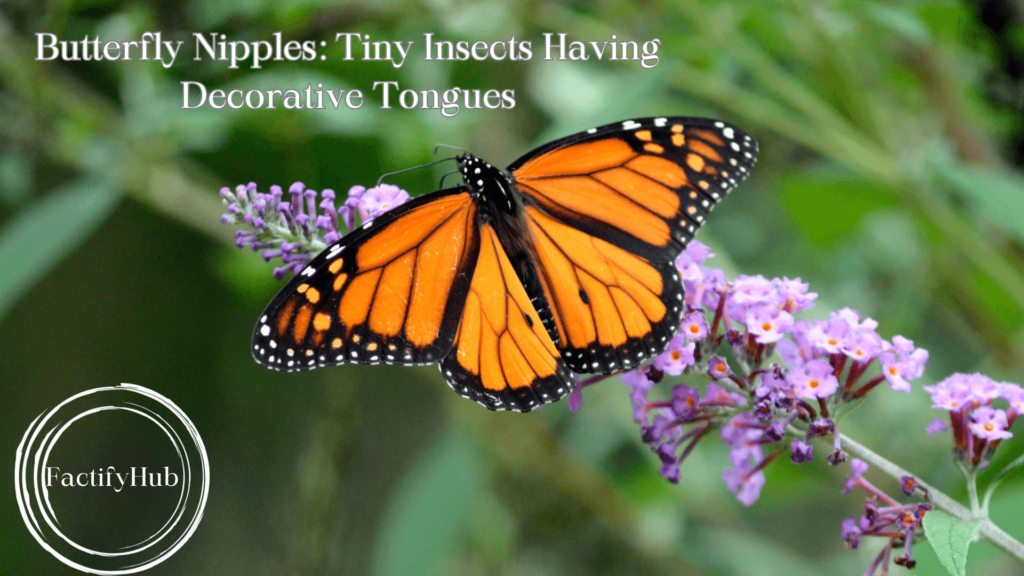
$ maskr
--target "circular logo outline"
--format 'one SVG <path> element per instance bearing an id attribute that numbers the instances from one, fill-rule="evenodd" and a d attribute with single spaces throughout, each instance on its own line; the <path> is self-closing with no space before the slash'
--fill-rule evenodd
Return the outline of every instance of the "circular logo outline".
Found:
<path id="1" fill-rule="evenodd" d="M 196 530 L 204 512 L 209 490 L 209 461 L 205 446 L 194 424 L 178 406 L 159 393 L 138 385 L 123 383 L 117 386 L 100 387 L 78 393 L 37 417 L 26 431 L 16 451 L 15 484 L 16 496 L 23 520 L 37 542 L 64 564 L 87 573 L 113 576 L 140 572 L 161 563 L 180 549 Z M 49 500 L 48 488 L 40 475 L 40 468 L 45 472 L 51 449 L 66 429 L 80 418 L 109 410 L 125 410 L 146 418 L 159 427 L 172 443 L 182 466 L 181 494 L 174 511 L 158 532 L 138 543 L 123 548 L 117 552 L 101 552 L 79 545 L 63 534 Z M 99 568 L 82 564 L 82 559 L 74 560 L 67 556 L 72 555 L 94 557 L 114 566 L 113 561 L 117 560 L 124 566 Z M 167 546 L 150 558 L 139 560 L 133 557 L 159 545 L 165 538 Z M 186 525 L 178 526 L 192 504 L 196 509 Z M 197 491 L 191 487 L 194 480 L 201 482 Z M 65 545 L 71 549 L 61 552 L 56 549 Z M 191 439 L 191 447 L 185 442 L 183 438 Z"/>

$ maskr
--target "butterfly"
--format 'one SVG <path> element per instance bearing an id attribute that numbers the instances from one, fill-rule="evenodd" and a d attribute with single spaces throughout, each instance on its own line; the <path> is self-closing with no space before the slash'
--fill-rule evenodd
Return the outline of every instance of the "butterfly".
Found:
<path id="1" fill-rule="evenodd" d="M 528 411 L 564 397 L 574 389 L 577 373 L 610 373 L 635 367 L 665 350 L 685 311 L 682 281 L 674 263 L 715 205 L 747 176 L 757 158 L 756 140 L 729 123 L 705 118 L 656 117 L 614 123 L 565 137 L 534 149 L 502 170 L 467 152 L 456 157 L 463 184 L 423 195 L 374 219 L 326 248 L 289 282 L 271 302 L 253 330 L 252 351 L 257 362 L 269 368 L 290 371 L 350 363 L 415 365 L 437 363 L 446 382 L 458 393 L 492 410 Z"/>

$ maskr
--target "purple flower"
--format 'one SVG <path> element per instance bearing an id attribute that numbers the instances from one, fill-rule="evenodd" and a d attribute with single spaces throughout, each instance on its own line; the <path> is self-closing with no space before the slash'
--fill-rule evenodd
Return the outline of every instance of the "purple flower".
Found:
<path id="1" fill-rule="evenodd" d="M 934 386 L 924 386 L 924 390 L 931 393 L 933 403 L 932 408 L 951 411 L 958 411 L 971 403 L 971 397 L 970 388 L 957 378 L 965 375 L 955 374 Z"/>
<path id="2" fill-rule="evenodd" d="M 932 394 L 933 407 L 938 409 L 956 411 L 965 407 L 972 408 L 990 404 L 992 400 L 999 397 L 1004 390 L 1004 386 L 981 374 L 966 374 L 956 373 L 933 386 L 925 386 L 924 389 Z"/>
<path id="3" fill-rule="evenodd" d="M 883 352 L 879 357 L 882 368 L 882 373 L 894 391 L 910 393 L 911 389 L 909 381 L 918 378 L 923 374 L 929 355 L 925 349 L 914 349 L 913 342 L 900 336 L 896 336 L 893 340 L 893 347 Z"/>
<path id="4" fill-rule="evenodd" d="M 919 487 L 916 480 L 913 476 L 905 475 L 901 477 L 901 489 L 905 495 L 910 495 Z"/>
<path id="5" fill-rule="evenodd" d="M 723 478 L 729 490 L 735 494 L 740 502 L 749 507 L 758 500 L 761 490 L 766 482 L 764 472 L 747 463 L 736 464 L 736 468 L 726 468 L 723 472 Z"/>
<path id="6" fill-rule="evenodd" d="M 654 358 L 653 365 L 658 369 L 667 374 L 675 376 L 682 374 L 685 368 L 695 363 L 694 355 L 695 343 L 686 344 L 686 336 L 678 335 L 671 339 L 665 351 Z"/>
<path id="7" fill-rule="evenodd" d="M 790 313 L 795 313 L 807 310 L 813 307 L 813 303 L 819 294 L 811 292 L 808 292 L 809 284 L 802 283 L 799 277 L 792 280 L 785 277 L 781 280 L 775 279 L 775 282 L 779 297 L 780 307 L 782 310 Z"/>
<path id="8" fill-rule="evenodd" d="M 761 275 L 753 276 L 740 275 L 733 283 L 733 290 L 729 300 L 727 310 L 729 317 L 735 322 L 744 324 L 747 320 L 747 314 L 753 307 L 762 306 L 778 308 L 778 295 L 774 283 Z"/>
<path id="9" fill-rule="evenodd" d="M 862 363 L 867 363 L 878 355 L 882 350 L 882 341 L 880 337 L 872 331 L 866 330 L 855 330 L 849 334 L 842 344 L 841 350 L 844 354 L 852 359 Z"/>
<path id="10" fill-rule="evenodd" d="M 846 494 L 852 491 L 855 486 L 856 486 L 865 472 L 869 469 L 869 465 L 860 459 L 853 459 L 850 465 L 851 469 L 852 475 L 845 480 L 842 494 Z"/>
<path id="11" fill-rule="evenodd" d="M 708 360 L 708 373 L 712 379 L 716 380 L 730 376 L 732 373 L 725 359 L 719 356 L 714 356 Z"/>
<path id="12" fill-rule="evenodd" d="M 570 394 L 567 400 L 568 406 L 571 413 L 576 413 L 582 406 L 583 402 L 582 391 L 581 393 L 582 387 L 577 386 Z"/>
<path id="13" fill-rule="evenodd" d="M 382 214 L 408 201 L 410 197 L 408 193 L 396 186 L 388 184 L 382 184 L 376 187 L 365 190 L 359 197 L 359 210 L 364 225 Z"/>
<path id="14" fill-rule="evenodd" d="M 706 386 L 706 396 L 701 402 L 701 406 L 726 406 L 731 407 L 744 406 L 748 403 L 745 397 L 736 393 L 731 393 L 716 384 L 710 383 Z"/>
<path id="15" fill-rule="evenodd" d="M 1009 403 L 1010 407 L 1009 413 L 1015 415 L 1024 412 L 1024 390 L 1019 385 L 1011 383 L 1001 383 L 1001 397 Z"/>
<path id="16" fill-rule="evenodd" d="M 643 369 L 625 372 L 621 376 L 622 381 L 630 390 L 630 396 L 634 411 L 634 419 L 637 423 L 646 421 L 646 407 L 648 391 L 656 384 L 647 376 L 648 372 Z"/>
<path id="17" fill-rule="evenodd" d="M 802 367 L 793 368 L 787 376 L 787 381 L 792 387 L 798 397 L 812 399 L 825 398 L 835 393 L 838 388 L 838 381 L 834 374 L 834 369 L 829 362 L 821 360 L 812 360 Z"/>
<path id="18" fill-rule="evenodd" d="M 746 316 L 746 324 L 748 332 L 755 335 L 758 344 L 770 344 L 779 341 L 783 336 L 793 325 L 793 317 L 787 312 L 780 311 L 776 308 L 759 306 L 749 310 Z"/>
<path id="19" fill-rule="evenodd" d="M 757 441 L 762 437 L 762 426 L 754 416 L 748 412 L 741 412 L 727 422 L 722 428 L 720 434 L 727 445 L 733 448 L 745 448 L 757 445 Z"/>
<path id="20" fill-rule="evenodd" d="M 865 462 L 859 459 L 854 459 L 851 463 L 851 472 L 858 478 L 864 475 L 869 469 L 869 465 Z"/>
<path id="21" fill-rule="evenodd" d="M 874 331 L 879 324 L 871 318 L 865 318 L 862 322 L 859 313 L 849 308 L 842 309 L 831 313 L 831 318 L 838 318 L 844 321 L 853 329 L 858 329 Z"/>
<path id="22" fill-rule="evenodd" d="M 787 365 L 792 366 L 801 366 L 815 357 L 813 345 L 808 338 L 808 332 L 812 326 L 807 320 L 801 320 L 793 323 L 789 331 L 789 335 L 791 339 L 785 338 L 778 341 L 776 345 L 778 352 Z"/>
<path id="23" fill-rule="evenodd" d="M 799 464 L 813 460 L 813 446 L 799 439 L 794 439 L 791 443 L 791 459 L 794 464 Z"/>
<path id="24" fill-rule="evenodd" d="M 676 259 L 675 264 L 680 271 L 683 271 L 692 265 L 701 265 L 706 259 L 716 255 L 710 252 L 710 248 L 706 245 L 696 240 L 692 240 L 680 256 Z"/>
<path id="25" fill-rule="evenodd" d="M 843 521 L 841 525 L 841 534 L 847 547 L 851 548 L 855 548 L 858 546 L 862 532 L 859 526 L 859 522 L 856 517 L 852 517 Z"/>
<path id="26" fill-rule="evenodd" d="M 937 419 L 933 419 L 926 429 L 927 434 L 931 436 L 939 432 L 947 431 L 949 427 L 946 423 L 941 420 Z"/>
<path id="27" fill-rule="evenodd" d="M 684 337 L 689 340 L 700 340 L 704 338 L 708 335 L 708 326 L 704 314 L 700 312 L 695 312 L 685 316 L 681 323 L 681 332 Z"/>
<path id="28" fill-rule="evenodd" d="M 662 476 L 670 482 L 677 485 L 680 481 L 681 473 L 679 463 L 673 462 L 671 463 L 664 463 L 661 467 L 659 471 Z"/>
<path id="29" fill-rule="evenodd" d="M 672 393 L 671 407 L 680 420 L 686 421 L 692 419 L 698 410 L 700 403 L 700 395 L 698 390 L 685 385 L 680 385 L 673 388 Z"/>
<path id="30" fill-rule="evenodd" d="M 1012 437 L 1012 433 L 1007 430 L 1008 426 L 1006 412 L 1002 410 L 995 410 L 989 407 L 983 406 L 974 411 L 972 417 L 972 422 L 970 426 L 971 431 L 979 438 L 990 441 L 1004 439 Z"/>
<path id="31" fill-rule="evenodd" d="M 806 336 L 810 344 L 828 354 L 835 354 L 840 352 L 843 343 L 850 331 L 850 326 L 843 318 L 834 318 L 828 321 L 815 320 L 807 331 Z"/>

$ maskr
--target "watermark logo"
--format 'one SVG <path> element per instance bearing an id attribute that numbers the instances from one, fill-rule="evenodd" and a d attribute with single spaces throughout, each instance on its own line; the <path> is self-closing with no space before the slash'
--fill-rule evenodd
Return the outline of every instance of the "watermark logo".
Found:
<path id="1" fill-rule="evenodd" d="M 66 565 L 87 573 L 110 575 L 128 574 L 143 571 L 165 560 L 183 546 L 199 525 L 209 493 L 209 461 L 202 439 L 189 417 L 169 399 L 143 386 L 124 384 L 89 390 L 75 395 L 36 418 L 27 430 L 16 452 L 15 483 L 18 504 L 25 524 L 38 543 Z"/>

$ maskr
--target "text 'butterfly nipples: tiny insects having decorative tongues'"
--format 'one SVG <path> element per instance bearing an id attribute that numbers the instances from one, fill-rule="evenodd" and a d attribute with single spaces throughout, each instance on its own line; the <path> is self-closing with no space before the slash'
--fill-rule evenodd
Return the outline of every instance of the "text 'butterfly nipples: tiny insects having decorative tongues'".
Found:
<path id="1" fill-rule="evenodd" d="M 438 364 L 446 381 L 456 392 L 493 410 L 527 411 L 562 398 L 575 388 L 575 373 L 607 373 L 633 368 L 664 350 L 685 312 L 682 283 L 673 262 L 704 222 L 714 205 L 747 176 L 757 157 L 756 141 L 729 123 L 703 118 L 661 117 L 625 121 L 588 130 L 539 147 L 501 170 L 466 152 L 456 158 L 464 184 L 426 194 L 385 213 L 332 244 L 307 264 L 275 297 L 257 323 L 252 340 L 254 358 L 268 368 L 290 371 L 347 363 Z"/>

